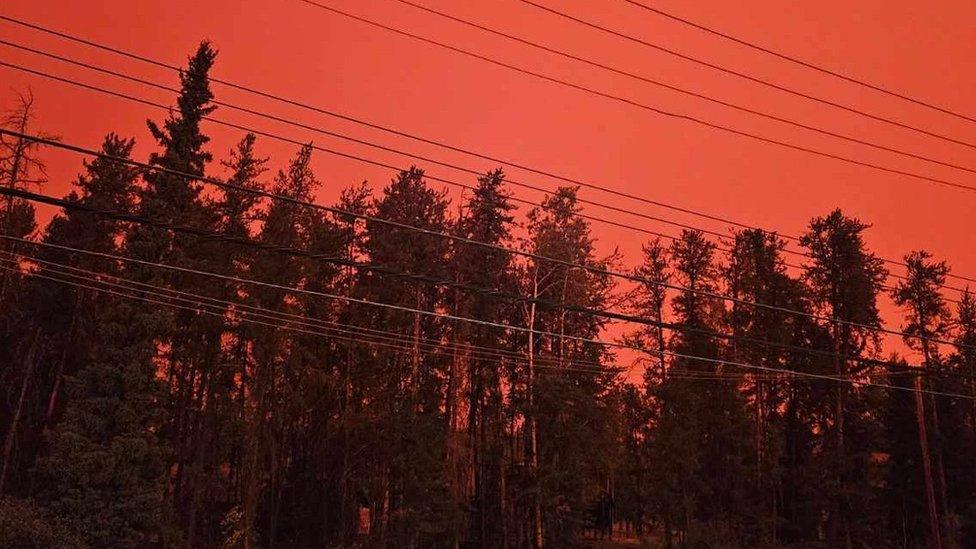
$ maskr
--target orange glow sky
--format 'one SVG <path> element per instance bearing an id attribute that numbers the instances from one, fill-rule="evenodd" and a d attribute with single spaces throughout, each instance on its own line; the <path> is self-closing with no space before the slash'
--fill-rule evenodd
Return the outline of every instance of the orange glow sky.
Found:
<path id="1" fill-rule="evenodd" d="M 884 257 L 898 258 L 911 249 L 924 248 L 949 261 L 957 274 L 976 276 L 972 229 L 976 194 L 851 165 L 737 137 L 538 80 L 358 23 L 293 0 L 122 1 L 4 0 L 0 12 L 171 63 L 181 63 L 203 37 L 212 40 L 220 52 L 214 75 L 413 133 L 670 203 L 793 234 L 801 233 L 808 219 L 837 207 L 874 225 L 868 237 L 871 247 Z M 962 1 L 740 2 L 646 0 L 656 6 L 769 47 L 976 116 L 976 20 L 976 3 Z M 976 168 L 976 152 L 777 92 L 582 27 L 513 0 L 473 2 L 418 0 L 426 5 L 618 67 L 798 121 Z M 321 0 L 337 7 L 535 70 L 640 101 L 799 144 L 976 186 L 974 174 L 903 158 L 729 110 L 510 43 L 389 0 Z M 976 142 L 976 126 L 731 44 L 617 1 L 539 0 L 561 10 L 775 82 L 960 139 Z M 0 107 L 12 104 L 12 90 L 33 87 L 39 114 L 36 127 L 72 143 L 95 148 L 108 130 L 138 138 L 137 158 L 144 159 L 152 147 L 144 119 L 162 119 L 161 112 L 0 67 Z M 482 170 L 493 164 L 215 86 L 217 98 Z M 0 37 L 177 86 L 176 74 L 0 22 Z M 367 178 L 379 189 L 393 173 L 316 152 L 316 172 L 325 185 L 320 199 L 331 202 L 340 188 Z M 170 104 L 172 96 L 0 46 L 0 58 Z M 214 116 L 402 166 L 412 160 L 226 110 Z M 595 223 L 604 250 L 619 245 L 628 268 L 634 264 L 644 235 Z M 584 189 L 583 197 L 726 232 L 719 224 Z M 81 166 L 78 155 L 51 151 L 49 194 L 62 195 Z M 587 213 L 676 235 L 676 228 L 589 206 Z M 211 150 L 219 160 L 241 134 L 210 125 Z M 260 150 L 278 166 L 293 154 L 295 147 L 259 138 Z M 418 162 L 429 173 L 472 184 L 474 177 Z M 512 169 L 515 178 L 554 189 L 558 182 Z M 540 194 L 513 188 L 517 195 L 537 201 Z M 889 313 L 889 325 L 897 328 L 902 321 Z"/>

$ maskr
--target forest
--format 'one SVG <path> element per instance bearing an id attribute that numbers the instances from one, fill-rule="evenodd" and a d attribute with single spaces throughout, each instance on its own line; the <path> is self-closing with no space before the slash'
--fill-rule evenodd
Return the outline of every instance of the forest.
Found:
<path id="1" fill-rule="evenodd" d="M 27 95 L 7 109 L 0 146 L 0 547 L 601 547 L 623 537 L 649 547 L 966 547 L 976 540 L 976 296 L 948 281 L 949 264 L 924 250 L 908 250 L 895 267 L 866 246 L 870 224 L 838 209 L 813 218 L 797 241 L 757 228 L 738 227 L 722 239 L 694 228 L 644 243 L 642 257 L 630 262 L 602 250 L 574 186 L 560 187 L 520 214 L 501 168 L 471 179 L 471 192 L 454 199 L 416 167 L 396 173 L 385 186 L 351 185 L 333 205 L 317 203 L 323 175 L 313 173 L 311 143 L 271 171 L 259 136 L 249 132 L 228 152 L 212 151 L 206 129 L 215 101 L 209 74 L 218 54 L 206 41 L 189 58 L 168 117 L 148 123 L 149 158 L 132 158 L 136 138 L 108 132 L 64 197 L 43 196 L 45 154 L 60 143 L 33 124 L 36 108 Z M 882 302 L 892 300 L 900 317 L 883 323 Z M 57 210 L 42 221 L 40 207 Z"/>

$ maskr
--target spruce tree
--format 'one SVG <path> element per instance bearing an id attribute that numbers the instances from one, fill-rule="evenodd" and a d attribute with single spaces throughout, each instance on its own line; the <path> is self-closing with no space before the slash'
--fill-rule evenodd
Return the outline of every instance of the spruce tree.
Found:
<path id="1" fill-rule="evenodd" d="M 154 335 L 158 348 L 169 348 L 161 367 L 168 386 L 166 409 L 167 422 L 161 435 L 172 445 L 171 464 L 173 473 L 170 508 L 188 545 L 196 544 L 198 535 L 206 536 L 216 526 L 205 524 L 213 513 L 201 510 L 201 502 L 210 498 L 208 478 L 217 473 L 211 443 L 214 420 L 211 416 L 219 407 L 211 403 L 216 396 L 211 389 L 218 372 L 222 338 L 225 328 L 223 318 L 188 310 L 158 315 L 151 321 L 158 327 Z M 202 177 L 212 157 L 206 147 L 209 142 L 201 127 L 204 118 L 214 110 L 209 75 L 217 54 L 210 44 L 204 40 L 189 59 L 186 69 L 181 72 L 181 87 L 176 106 L 161 125 L 149 120 L 148 127 L 160 150 L 150 155 L 150 165 Z M 139 214 L 156 221 L 211 231 L 219 225 L 219 215 L 204 197 L 201 182 L 177 173 L 156 170 L 147 172 L 145 187 L 139 198 Z M 125 242 L 130 253 L 141 259 L 203 270 L 213 270 L 220 242 L 140 224 Z M 202 277 L 142 266 L 133 269 L 132 275 L 136 280 L 218 298 L 226 292 L 224 285 Z"/>
<path id="2" fill-rule="evenodd" d="M 621 488 L 630 493 L 633 509 L 628 512 L 639 533 L 643 530 L 644 522 L 653 516 L 662 517 L 661 498 L 654 498 L 651 471 L 654 462 L 652 456 L 654 444 L 653 427 L 658 424 L 664 412 L 659 390 L 667 378 L 667 334 L 666 327 L 669 289 L 671 285 L 670 258 L 668 249 L 656 238 L 642 246 L 642 261 L 632 274 L 640 278 L 628 311 L 650 322 L 625 335 L 624 341 L 634 347 L 646 350 L 639 359 L 643 369 L 640 393 L 635 393 L 636 388 L 629 385 L 624 388 L 622 415 L 626 427 L 624 444 L 627 451 L 624 459 L 626 475 L 633 480 Z"/>
<path id="3" fill-rule="evenodd" d="M 923 251 L 916 251 L 904 256 L 908 274 L 906 279 L 898 283 L 892 293 L 895 304 L 907 310 L 904 341 L 909 348 L 921 352 L 924 368 L 933 374 L 943 369 L 938 346 L 930 340 L 943 338 L 947 331 L 951 317 L 949 309 L 940 292 L 949 270 L 945 262 L 932 261 L 930 253 Z M 944 442 L 941 432 L 940 410 L 946 402 L 939 402 L 933 394 L 927 399 L 923 399 L 921 390 L 940 386 L 930 381 L 926 382 L 920 378 L 915 381 L 918 421 L 927 425 L 919 434 L 930 519 L 930 543 L 937 546 L 942 544 L 941 538 L 946 535 L 946 518 L 951 512 L 945 473 Z"/>
<path id="4" fill-rule="evenodd" d="M 537 546 L 540 540 L 536 511 L 541 515 L 542 544 L 562 545 L 569 543 L 580 533 L 591 505 L 609 497 L 608 476 L 612 468 L 610 445 L 615 433 L 610 424 L 614 406 L 608 399 L 614 388 L 617 371 L 600 365 L 613 356 L 603 345 L 584 341 L 598 338 L 606 323 L 605 318 L 569 308 L 606 309 L 613 286 L 613 278 L 600 272 L 610 267 L 616 255 L 599 259 L 589 224 L 582 218 L 575 188 L 562 187 L 528 213 L 528 250 L 538 256 L 560 260 L 532 259 L 523 277 L 522 294 L 540 300 L 526 307 L 524 325 L 534 332 L 521 335 L 533 370 L 525 372 L 527 396 L 522 414 L 529 419 L 528 448 L 536 447 L 529 456 L 533 461 L 529 485 L 524 488 L 526 495 L 538 494 L 523 516 L 532 518 L 531 539 Z M 587 269 L 571 267 L 566 264 L 584 265 Z"/>
<path id="5" fill-rule="evenodd" d="M 948 492 L 959 518 L 958 535 L 963 540 L 973 539 L 976 534 L 976 466 L 964 458 L 976 451 L 976 398 L 970 400 L 950 399 L 951 407 L 945 415 L 947 429 L 945 438 L 946 474 Z M 940 380 L 953 392 L 976 397 L 976 298 L 967 288 L 959 299 L 954 320 L 955 328 L 953 336 L 954 350 L 947 359 L 948 371 Z"/>
<path id="6" fill-rule="evenodd" d="M 247 336 L 248 322 L 232 315 L 218 326 L 225 331 L 221 334 L 220 351 L 215 360 L 211 352 L 207 391 L 210 396 L 200 441 L 209 447 L 200 462 L 202 510 L 198 513 L 204 522 L 202 535 L 210 544 L 221 538 L 244 539 L 240 493 L 242 481 L 243 464 L 247 441 L 244 435 L 247 418 L 245 382 L 250 365 L 249 342 Z M 252 240 L 262 212 L 263 199 L 259 193 L 266 190 L 262 177 L 265 172 L 267 159 L 257 156 L 255 134 L 246 134 L 234 147 L 221 163 L 228 172 L 225 182 L 234 187 L 223 187 L 210 204 L 216 218 L 215 226 L 216 232 L 238 239 Z M 205 269 L 218 273 L 247 277 L 258 250 L 252 246 L 223 242 L 209 247 L 210 254 Z M 226 281 L 216 284 L 209 280 L 206 286 L 218 299 L 234 302 L 246 300 L 252 289 L 249 284 Z M 220 472 L 225 466 L 229 473 Z M 219 344 L 213 341 L 211 349 Z"/>
<path id="7" fill-rule="evenodd" d="M 451 324 L 450 342 L 462 347 L 452 352 L 447 387 L 448 472 L 454 494 L 460 505 L 472 504 L 466 539 L 473 545 L 485 547 L 504 536 L 504 500 L 503 485 L 504 449 L 502 411 L 502 363 L 472 356 L 471 347 L 505 348 L 512 346 L 504 332 L 496 328 L 464 322 Z M 482 246 L 455 242 L 450 265 L 452 278 L 458 283 L 484 289 L 479 292 L 455 289 L 449 299 L 454 315 L 494 322 L 503 322 L 512 316 L 513 303 L 486 292 L 509 292 L 515 282 L 512 254 Z M 504 188 L 504 173 L 499 169 L 480 177 L 473 195 L 466 204 L 455 230 L 463 238 L 500 246 L 510 245 L 513 207 Z"/>
<path id="8" fill-rule="evenodd" d="M 243 335 L 248 341 L 254 361 L 242 377 L 251 400 L 245 404 L 247 413 L 246 444 L 242 469 L 242 530 L 246 538 L 245 545 L 250 546 L 260 541 L 271 544 L 279 541 L 281 521 L 283 476 L 288 457 L 285 449 L 274 443 L 281 438 L 290 418 L 286 413 L 289 399 L 295 396 L 285 374 L 291 358 L 293 338 L 289 332 L 271 326 L 249 325 L 240 328 Z M 262 244 L 283 248 L 308 249 L 315 212 L 284 199 L 273 199 L 261 217 L 261 230 L 257 238 Z M 279 171 L 272 186 L 272 193 L 297 201 L 309 202 L 319 185 L 311 167 L 312 147 L 308 145 L 301 148 L 286 170 Z M 294 255 L 264 251 L 256 254 L 250 268 L 250 276 L 258 281 L 271 282 L 284 288 L 301 286 L 303 279 L 303 259 Z M 301 314 L 293 295 L 288 290 L 263 286 L 252 289 L 246 299 L 248 305 L 289 314 Z"/>
<path id="9" fill-rule="evenodd" d="M 157 438 L 161 425 L 159 403 L 164 392 L 154 372 L 145 366 L 153 361 L 155 349 L 146 343 L 146 333 L 133 328 L 127 315 L 117 312 L 125 306 L 113 301 L 114 308 L 98 319 L 99 333 L 95 349 L 79 372 L 65 383 L 68 403 L 63 419 L 52 437 L 50 456 L 42 460 L 40 465 L 49 488 L 44 497 L 51 509 L 71 522 L 86 542 L 96 547 L 161 543 L 166 537 L 163 505 L 165 481 L 165 451 Z"/>
<path id="10" fill-rule="evenodd" d="M 375 421 L 370 443 L 376 459 L 374 479 L 366 499 L 373 505 L 376 537 L 382 542 L 396 545 L 429 544 L 434 540 L 455 538 L 463 523 L 462 511 L 451 494 L 445 465 L 446 439 L 444 408 L 448 355 L 440 350 L 425 351 L 420 347 L 423 340 L 439 340 L 447 333 L 444 320 L 430 315 L 363 305 L 356 308 L 366 326 L 394 331 L 401 335 L 410 349 L 404 352 L 376 348 L 368 352 L 355 375 L 365 378 L 369 409 L 363 411 Z M 443 237 L 412 231 L 374 221 L 367 221 L 364 249 L 370 263 L 382 269 L 441 279 L 445 279 L 451 241 Z M 428 187 L 421 169 L 413 168 L 400 173 L 374 202 L 372 209 L 376 217 L 444 234 L 451 230 L 444 193 Z M 367 300 L 417 310 L 435 311 L 445 303 L 445 288 L 422 281 L 407 279 L 372 269 L 361 270 L 356 295 Z"/>
<path id="11" fill-rule="evenodd" d="M 89 355 L 98 330 L 96 313 L 104 304 L 100 294 L 40 278 L 29 278 L 19 291 L 24 313 L 18 329 L 26 348 L 19 357 L 33 373 L 31 398 L 15 416 L 22 427 L 22 436 L 18 444 L 21 467 L 18 475 L 12 470 L 1 476 L 16 477 L 28 482 L 44 430 L 53 426 L 62 409 L 62 383 L 65 375 L 74 375 Z M 112 158 L 129 159 L 134 142 L 109 133 L 105 138 L 100 151 L 104 155 L 85 163 L 85 173 L 80 175 L 65 200 L 80 207 L 119 212 L 130 212 L 139 170 Z M 108 254 L 117 253 L 123 224 L 108 217 L 69 207 L 49 222 L 42 237 L 42 243 Z M 48 261 L 83 270 L 72 273 L 87 277 L 89 272 L 116 275 L 120 266 L 113 260 L 49 246 L 20 247 L 39 259 L 37 275 L 59 279 L 78 280 L 49 267 Z"/>
<path id="12" fill-rule="evenodd" d="M 869 226 L 834 209 L 828 216 L 814 218 L 800 241 L 810 251 L 811 261 L 805 268 L 804 277 L 817 311 L 823 316 L 835 319 L 828 323 L 833 359 L 833 375 L 843 377 L 864 375 L 868 370 L 862 361 L 854 360 L 878 345 L 876 328 L 882 325 L 878 308 L 878 296 L 887 273 L 881 260 L 868 250 L 864 241 L 864 232 Z M 833 401 L 817 414 L 825 419 L 820 427 L 827 448 L 822 465 L 828 481 L 823 484 L 830 497 L 826 528 L 828 543 L 850 546 L 863 540 L 867 544 L 877 534 L 879 517 L 876 504 L 877 491 L 870 476 L 870 461 L 878 426 L 865 413 L 870 393 L 848 383 L 836 382 L 833 388 Z"/>
<path id="13" fill-rule="evenodd" d="M 133 323 L 133 316 L 139 314 L 137 307 L 123 299 L 77 295 L 91 300 L 95 306 L 78 313 L 83 319 L 73 336 L 78 345 L 77 372 L 66 378 L 63 418 L 51 436 L 49 455 L 38 463 L 42 474 L 42 497 L 52 511 L 65 518 L 87 543 L 96 547 L 161 543 L 168 538 L 164 508 L 165 450 L 158 437 L 161 426 L 160 404 L 164 393 L 153 366 L 156 352 L 151 337 L 152 321 Z M 132 201 L 134 172 L 129 166 L 102 158 L 87 165 L 88 174 L 78 179 L 81 191 L 68 199 L 115 210 L 127 207 Z M 119 227 L 103 217 L 71 212 L 54 220 L 48 231 L 48 238 L 103 252 L 114 252 Z M 131 152 L 132 142 L 109 135 L 102 149 L 105 153 L 124 158 Z M 121 268 L 102 259 L 76 257 L 74 261 L 94 263 L 89 266 L 114 271 Z"/>
<path id="14" fill-rule="evenodd" d="M 806 317 L 786 312 L 792 310 L 805 311 L 802 284 L 789 276 L 782 254 L 786 244 L 781 238 L 758 229 L 748 229 L 736 233 L 728 264 L 723 271 L 729 295 L 734 298 L 729 307 L 728 322 L 731 338 L 727 351 L 730 360 L 764 368 L 760 370 L 745 371 L 745 395 L 749 402 L 753 439 L 750 463 L 754 466 L 751 475 L 754 484 L 750 489 L 749 514 L 755 517 L 756 529 L 747 532 L 751 543 L 776 543 L 782 533 L 776 527 L 787 517 L 779 516 L 784 475 L 796 475 L 796 471 L 783 470 L 785 452 L 787 447 L 784 435 L 786 427 L 784 413 L 793 394 L 790 375 L 776 374 L 776 370 L 792 370 L 799 366 L 791 359 L 789 346 L 795 344 Z"/>
<path id="15" fill-rule="evenodd" d="M 671 301 L 677 327 L 670 337 L 669 350 L 671 357 L 667 375 L 658 392 L 663 412 L 654 433 L 656 495 L 663 499 L 662 521 L 669 530 L 665 535 L 670 541 L 672 528 L 677 530 L 679 543 L 714 541 L 721 539 L 742 540 L 739 530 L 746 499 L 748 423 L 737 380 L 723 378 L 740 370 L 722 363 L 721 341 L 713 335 L 721 330 L 721 322 L 725 313 L 722 301 L 710 296 L 718 291 L 719 271 L 714 259 L 715 246 L 698 231 L 685 231 L 671 246 L 672 264 L 679 284 L 684 287 Z"/>

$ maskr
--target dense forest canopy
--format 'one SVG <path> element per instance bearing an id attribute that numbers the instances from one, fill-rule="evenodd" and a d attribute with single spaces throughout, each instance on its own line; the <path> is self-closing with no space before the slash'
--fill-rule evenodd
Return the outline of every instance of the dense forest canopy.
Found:
<path id="1" fill-rule="evenodd" d="M 721 239 L 689 228 L 673 239 L 649 239 L 637 261 L 601 253 L 575 187 L 560 187 L 522 215 L 499 168 L 483 173 L 455 203 L 417 167 L 400 171 L 381 189 L 352 185 L 333 205 L 311 207 L 325 177 L 312 171 L 313 145 L 303 146 L 274 174 L 261 154 L 261 138 L 248 133 L 225 155 L 208 147 L 207 116 L 217 108 L 209 76 L 218 54 L 205 41 L 189 59 L 168 117 L 148 123 L 149 158 L 133 159 L 134 138 L 107 133 L 97 155 L 89 155 L 68 196 L 54 198 L 60 212 L 42 225 L 35 205 L 44 185 L 44 133 L 31 119 L 38 107 L 27 94 L 8 110 L 0 152 L 0 391 L 0 545 L 52 547 L 182 546 L 189 547 L 567 547 L 623 532 L 661 546 L 964 546 L 976 537 L 976 297 L 945 289 L 949 266 L 922 249 L 906 252 L 897 278 L 864 241 L 870 225 L 838 209 L 811 220 L 798 243 L 806 255 L 799 269 L 786 264 L 787 240 L 760 229 L 740 229 Z M 904 317 L 885 326 L 878 301 L 891 298 Z"/>

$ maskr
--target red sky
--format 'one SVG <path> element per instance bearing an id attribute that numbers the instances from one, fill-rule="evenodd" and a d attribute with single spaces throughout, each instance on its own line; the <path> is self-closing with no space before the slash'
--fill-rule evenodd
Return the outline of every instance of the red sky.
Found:
<path id="1" fill-rule="evenodd" d="M 4 0 L 0 12 L 171 63 L 181 63 L 203 37 L 212 40 L 220 51 L 215 76 L 417 134 L 639 195 L 796 235 L 811 217 L 838 207 L 874 225 L 868 241 L 879 254 L 896 259 L 911 249 L 924 248 L 951 262 L 955 273 L 976 276 L 972 224 L 976 193 L 941 186 L 740 138 L 535 79 L 337 16 L 294 0 L 122 1 Z M 766 46 L 973 116 L 976 92 L 976 3 L 960 1 L 748 2 L 646 0 L 653 5 Z M 634 72 L 794 120 L 976 168 L 974 151 L 761 87 L 571 23 L 514 0 L 463 2 L 416 0 L 443 11 Z M 517 45 L 389 0 L 321 0 L 340 8 L 538 71 L 646 103 L 810 147 L 967 184 L 976 184 L 974 175 L 857 146 L 689 98 Z M 547 5 L 695 56 L 813 94 L 960 139 L 976 141 L 976 126 L 737 46 L 618 1 L 539 0 Z M 161 112 L 0 67 L 0 106 L 11 105 L 14 89 L 33 87 L 39 114 L 36 127 L 72 143 L 95 148 L 108 130 L 138 138 L 140 159 L 152 149 L 144 119 L 162 119 Z M 217 87 L 217 98 L 484 171 L 493 164 Z M 176 74 L 0 22 L 0 37 L 175 86 Z M 341 187 L 365 179 L 381 188 L 393 173 L 317 152 L 316 169 L 325 186 L 320 199 L 331 202 Z M 172 96 L 0 46 L 1 59 L 169 103 Z M 226 110 L 214 116 L 402 166 L 412 160 Z M 61 196 L 81 165 L 78 155 L 48 152 L 51 180 L 45 192 Z M 584 189 L 580 196 L 725 232 L 722 225 Z M 643 235 L 595 223 L 603 248 L 619 245 L 629 268 L 636 260 Z M 676 235 L 676 228 L 590 207 L 588 213 Z M 241 134 L 210 125 L 214 156 L 221 159 Z M 295 147 L 263 139 L 260 147 L 278 166 L 293 154 Z M 474 177 L 418 162 L 431 173 L 472 184 Z M 511 169 L 513 178 L 552 188 L 559 182 Z M 513 188 L 518 195 L 538 201 L 539 194 Z"/>

